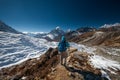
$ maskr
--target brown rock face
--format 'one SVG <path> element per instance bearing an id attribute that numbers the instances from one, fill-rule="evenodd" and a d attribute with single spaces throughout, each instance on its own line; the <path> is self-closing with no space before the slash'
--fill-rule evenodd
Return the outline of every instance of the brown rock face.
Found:
<path id="1" fill-rule="evenodd" d="M 101 31 L 98 31 L 94 32 L 88 32 L 76 37 L 70 39 L 70 41 L 71 41 L 83 44 L 90 45 L 98 45 L 96 46 L 101 45 L 113 47 L 120 47 L 120 31 L 109 31 L 105 32 Z"/>
<path id="2" fill-rule="evenodd" d="M 69 52 L 71 52 L 68 58 L 67 57 L 68 64 L 64 66 L 59 64 L 59 59 L 60 59 L 58 54 L 58 50 L 56 49 L 50 48 L 47 52 L 38 58 L 30 59 L 18 65 L 7 68 L 0 70 L 0 80 L 100 80 L 102 79 L 101 76 L 100 70 L 96 69 L 91 66 L 90 65 L 88 60 L 90 55 L 89 55 L 85 53 L 77 52 L 77 50 L 71 48 Z"/>
<path id="3" fill-rule="evenodd" d="M 88 38 L 93 36 L 95 32 L 94 31 L 92 32 L 88 32 L 84 33 L 81 35 L 72 37 L 68 39 L 69 41 L 73 42 L 77 42 L 78 43 Z"/>
<path id="4" fill-rule="evenodd" d="M 30 59 L 24 62 L 19 65 L 13 66 L 9 68 L 3 69 L 0 71 L 0 78 L 4 80 L 7 79 L 13 79 L 13 80 L 17 78 L 21 79 L 23 76 L 27 77 L 27 80 L 34 80 L 35 78 L 44 79 L 47 75 L 47 74 L 51 72 L 51 68 L 56 66 L 59 62 L 59 58 L 58 58 L 59 56 L 57 55 L 58 53 L 57 49 L 50 48 L 45 54 L 40 57 L 40 59 Z"/>
<path id="5" fill-rule="evenodd" d="M 70 60 L 69 58 L 69 65 L 73 65 L 71 66 L 74 67 L 76 69 L 87 72 L 92 72 L 97 75 L 101 75 L 101 73 L 99 69 L 96 69 L 90 65 L 89 56 L 92 56 L 84 52 L 74 52 L 76 53 L 72 53 L 70 57 L 69 55 Z"/>

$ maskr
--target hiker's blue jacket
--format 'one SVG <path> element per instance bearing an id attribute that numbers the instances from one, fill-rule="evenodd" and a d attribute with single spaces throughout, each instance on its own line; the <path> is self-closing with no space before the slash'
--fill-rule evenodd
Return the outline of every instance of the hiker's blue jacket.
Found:
<path id="1" fill-rule="evenodd" d="M 61 40 L 58 45 L 58 50 L 59 52 L 63 52 L 66 51 L 68 47 L 70 47 L 69 43 L 67 42 L 64 36 L 62 36 Z"/>

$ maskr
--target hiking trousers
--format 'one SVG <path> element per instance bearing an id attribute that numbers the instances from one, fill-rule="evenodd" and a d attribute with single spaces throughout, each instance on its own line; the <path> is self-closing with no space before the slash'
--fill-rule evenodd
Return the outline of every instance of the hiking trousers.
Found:
<path id="1" fill-rule="evenodd" d="M 67 61 L 66 63 L 67 60 L 66 60 L 68 56 L 68 52 L 66 51 L 62 52 L 60 52 L 60 64 L 62 65 L 66 65 Z"/>

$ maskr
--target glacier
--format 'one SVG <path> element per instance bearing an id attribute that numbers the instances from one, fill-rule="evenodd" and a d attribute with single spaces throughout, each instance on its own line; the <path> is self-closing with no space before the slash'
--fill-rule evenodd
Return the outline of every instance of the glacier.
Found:
<path id="1" fill-rule="evenodd" d="M 55 48 L 57 44 L 58 43 L 53 42 L 49 42 L 44 39 L 40 39 L 31 37 L 26 35 L 21 34 L 17 34 L 5 32 L 0 32 L 0 68 L 8 67 L 14 65 L 18 64 L 27 60 L 31 58 L 36 58 L 40 56 L 40 55 L 44 53 L 51 47 Z"/>

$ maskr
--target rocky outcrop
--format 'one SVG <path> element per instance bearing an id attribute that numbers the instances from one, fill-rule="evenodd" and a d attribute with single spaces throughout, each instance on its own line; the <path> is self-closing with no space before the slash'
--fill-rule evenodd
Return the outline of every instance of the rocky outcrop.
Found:
<path id="1" fill-rule="evenodd" d="M 13 66 L 8 68 L 4 68 L 0 70 L 0 80 L 102 80 L 106 79 L 101 77 L 101 73 L 99 69 L 97 69 L 90 65 L 89 58 L 90 55 L 85 53 L 79 52 L 78 53 L 77 49 L 73 49 L 71 48 L 69 52 L 71 53 L 67 59 L 68 64 L 65 66 L 59 64 L 59 57 L 58 50 L 56 49 L 50 48 L 47 52 L 38 58 L 30 59 L 18 65 Z"/>
<path id="2" fill-rule="evenodd" d="M 79 28 L 75 31 L 79 31 L 81 33 L 89 32 L 94 31 L 96 31 L 96 28 L 92 27 L 83 27 Z"/>
<path id="3" fill-rule="evenodd" d="M 7 78 L 7 80 L 11 79 L 13 80 L 20 79 L 25 76 L 26 78 L 26 80 L 33 80 L 37 78 L 42 79 L 44 79 L 47 75 L 48 74 L 50 73 L 52 69 L 50 68 L 55 67 L 56 67 L 56 66 L 59 62 L 58 54 L 57 49 L 50 48 L 45 54 L 40 57 L 40 60 L 39 58 L 31 59 L 28 60 L 24 62 L 19 65 L 14 66 L 7 68 L 1 70 L 0 73 L 0 77 L 2 80 L 6 80 Z"/>

